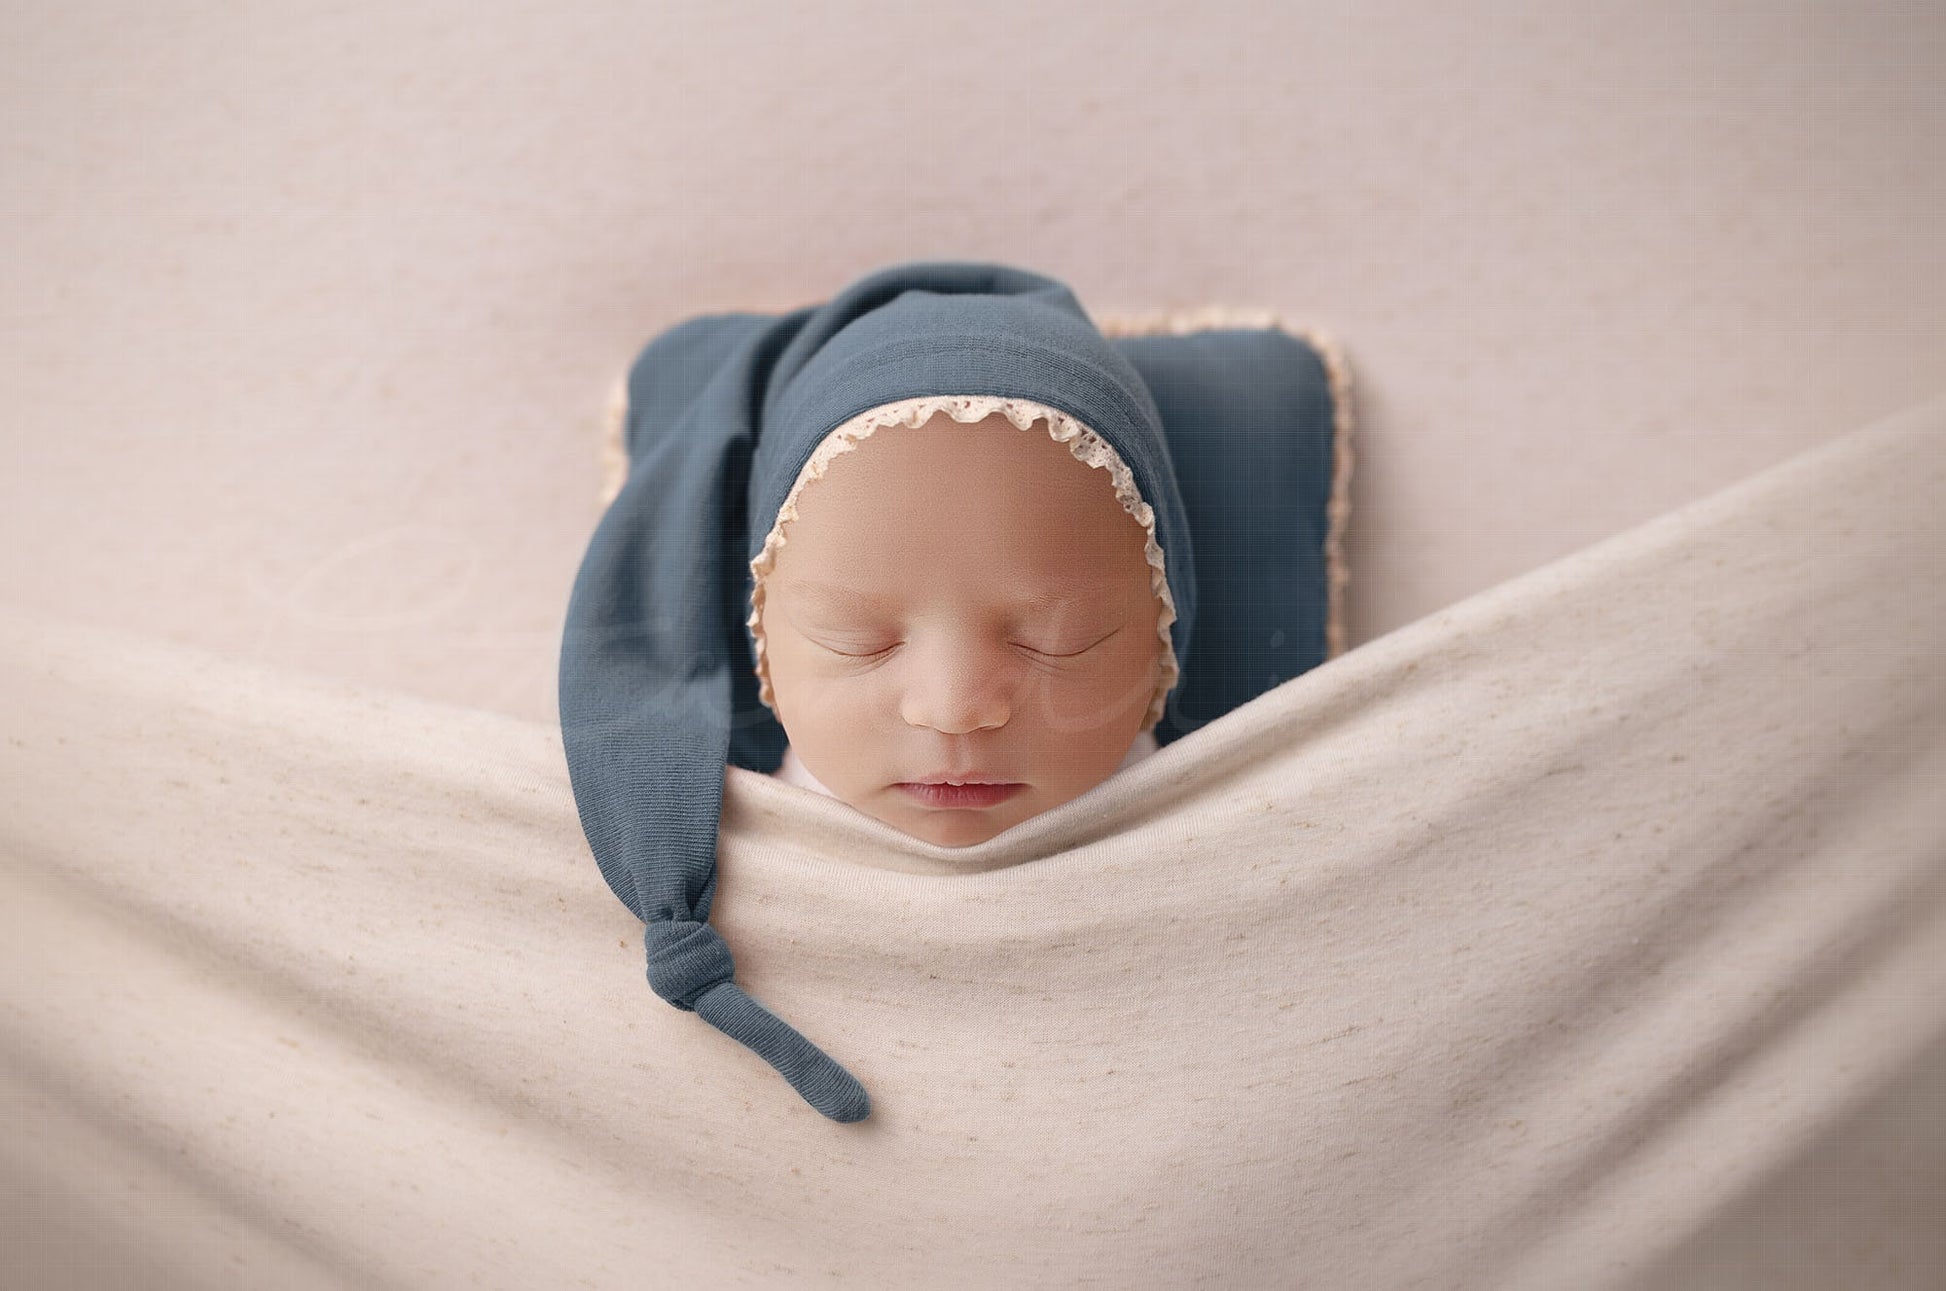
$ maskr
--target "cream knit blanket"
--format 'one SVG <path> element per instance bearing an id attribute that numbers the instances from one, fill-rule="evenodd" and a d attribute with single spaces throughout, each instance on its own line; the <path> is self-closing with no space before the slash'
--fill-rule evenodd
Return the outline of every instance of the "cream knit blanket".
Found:
<path id="1" fill-rule="evenodd" d="M 1087 795 L 974 849 L 933 849 L 829 799 L 741 769 L 728 772 L 715 923 L 736 953 L 740 980 L 870 1087 L 873 1117 L 843 1126 L 815 1114 L 753 1053 L 653 996 L 643 977 L 640 926 L 604 885 L 579 832 L 556 729 L 8 612 L 0 615 L 0 1194 L 9 1285 L 536 1287 L 660 1286 L 1542 1288 L 1661 1285 L 1774 1169 L 1818 1166 L 1822 1132 L 1937 1055 L 1946 1026 L 1946 507 L 1946 403 L 1885 420 L 1351 651 L 1135 764 Z M 1793 1248 L 1790 1225 L 1761 1226 L 1780 1286 L 1921 1286 L 1939 1270 L 1873 1264 L 1912 1245 L 1913 1208 L 1867 1207 L 1841 1240 Z M 1876 1160 L 1938 1149 L 1919 1124 Z"/>

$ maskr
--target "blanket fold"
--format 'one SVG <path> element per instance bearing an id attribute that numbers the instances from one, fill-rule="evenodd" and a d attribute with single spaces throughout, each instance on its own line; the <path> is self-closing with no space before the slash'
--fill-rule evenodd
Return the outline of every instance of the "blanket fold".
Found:
<path id="1" fill-rule="evenodd" d="M 1081 798 L 975 848 L 934 849 L 832 800 L 730 765 L 711 918 L 751 993 L 835 1045 L 873 1093 L 872 1118 L 845 1128 L 808 1115 L 759 1054 L 643 993 L 640 924 L 587 861 L 558 729 L 58 621 L 19 606 L 0 610 L 0 1085 L 10 1132 L 0 1150 L 0 1234 L 11 1270 L 35 1285 L 526 1286 L 752 1285 L 1649 1287 L 1778 1170 L 1802 1164 L 1839 1122 L 1946 1051 L 1946 582 L 1946 401 L 1871 425 L 1348 652 L 1178 739 Z M 1873 1253 L 1923 1250 L 1910 1209 L 1878 1207 L 1835 1243 L 1769 1230 L 1772 1286 L 1935 1285 L 1940 1269 Z M 1938 1127 L 1908 1123 L 1881 1160 L 1938 1150 Z"/>

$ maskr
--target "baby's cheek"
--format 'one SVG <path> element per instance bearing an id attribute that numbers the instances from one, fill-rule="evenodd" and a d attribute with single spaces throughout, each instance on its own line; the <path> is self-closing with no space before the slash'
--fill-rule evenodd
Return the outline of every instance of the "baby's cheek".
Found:
<path id="1" fill-rule="evenodd" d="M 813 752 L 828 773 L 820 775 L 819 779 L 841 797 L 873 792 L 884 786 L 877 783 L 886 758 L 886 728 L 872 719 L 873 708 L 860 700 L 853 687 L 822 685 L 813 682 L 800 689 L 795 724 L 786 726 L 786 733 L 797 743 Z"/>
<path id="2" fill-rule="evenodd" d="M 1065 674 L 1039 679 L 1029 693 L 1029 709 L 1040 724 L 1053 731 L 1075 733 L 1098 732 L 1126 723 L 1132 713 L 1145 713 L 1154 691 L 1157 676 L 1154 662 L 1145 662 L 1139 655 L 1097 661 L 1091 666 L 1078 667 Z"/>
<path id="3" fill-rule="evenodd" d="M 811 657 L 803 642 L 784 641 L 769 651 L 769 669 L 774 701 L 780 721 L 789 732 L 793 724 L 801 726 L 821 726 L 842 715 L 850 702 L 845 697 L 845 678 L 830 676 L 830 669 L 822 660 Z"/>

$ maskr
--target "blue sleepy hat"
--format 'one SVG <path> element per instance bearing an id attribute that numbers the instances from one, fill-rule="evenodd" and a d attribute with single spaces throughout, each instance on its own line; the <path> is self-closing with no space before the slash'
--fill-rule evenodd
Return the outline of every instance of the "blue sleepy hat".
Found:
<path id="1" fill-rule="evenodd" d="M 1283 580 L 1321 551 L 1320 535 L 1287 521 L 1292 490 L 1332 467 L 1329 437 L 1287 441 L 1305 455 L 1276 470 L 1264 426 L 1306 406 L 1330 419 L 1315 353 L 1270 330 L 1108 341 L 1060 280 L 992 263 L 922 261 L 868 274 L 826 302 L 787 314 L 712 314 L 679 323 L 646 345 L 628 372 L 627 479 L 597 524 L 569 596 L 560 651 L 560 730 L 579 816 L 603 879 L 643 923 L 651 989 L 764 1057 L 809 1104 L 836 1122 L 864 1121 L 872 1105 L 864 1087 L 837 1062 L 739 987 L 730 947 L 710 925 L 725 767 L 775 772 L 788 741 L 769 704 L 756 614 L 769 536 L 813 454 L 834 431 L 891 406 L 938 397 L 997 397 L 1034 405 L 1097 436 L 1133 481 L 1152 552 L 1169 651 L 1170 717 L 1153 727 L 1162 745 L 1323 659 L 1322 599 L 1265 594 L 1265 571 Z M 1183 477 L 1219 550 L 1205 582 L 1225 595 L 1213 652 L 1192 653 L 1199 576 L 1177 464 L 1199 457 Z M 947 424 L 940 432 L 980 433 L 978 424 Z"/>
<path id="2" fill-rule="evenodd" d="M 570 592 L 560 660 L 559 695 L 563 742 L 580 819 L 601 873 L 616 896 L 644 921 L 648 983 L 667 1003 L 700 1016 L 765 1059 L 819 1112 L 842 1123 L 866 1118 L 871 1100 L 856 1077 L 736 985 L 729 946 L 710 925 L 725 767 L 775 771 L 787 741 L 759 688 L 753 568 L 805 464 L 831 432 L 874 409 L 924 396 L 997 396 L 1037 403 L 1077 421 L 1115 450 L 1148 507 L 1175 614 L 1167 630 L 1175 661 L 1188 658 L 1196 592 L 1190 534 L 1157 404 L 1134 365 L 1098 331 L 1066 285 L 1042 275 L 993 263 L 917 262 L 873 272 L 823 304 L 780 315 L 726 314 L 690 319 L 652 340 L 631 368 L 628 395 L 628 477 L 596 527 Z"/>
<path id="3" fill-rule="evenodd" d="M 816 324 L 798 333 L 778 363 L 789 379 L 772 385 L 763 421 L 772 428 L 754 447 L 749 504 L 750 613 L 746 622 L 765 709 L 772 709 L 760 619 L 766 576 L 782 543 L 780 519 L 795 517 L 794 498 L 832 456 L 886 425 L 923 426 L 936 412 L 946 415 L 940 434 L 998 412 L 1024 432 L 1039 421 L 1080 460 L 1105 469 L 1123 507 L 1144 527 L 1153 594 L 1161 605 L 1156 631 L 1161 638 L 1163 666 L 1143 729 L 1159 721 L 1192 632 L 1195 584 L 1189 534 L 1158 410 L 1136 369 L 1096 329 L 1065 286 L 1039 275 L 995 265 L 928 264 L 906 266 L 872 275 L 835 300 Z"/>

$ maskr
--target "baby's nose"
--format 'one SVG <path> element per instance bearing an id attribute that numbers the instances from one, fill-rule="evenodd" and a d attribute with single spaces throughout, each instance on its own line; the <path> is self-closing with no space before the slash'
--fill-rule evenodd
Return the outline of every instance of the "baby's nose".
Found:
<path id="1" fill-rule="evenodd" d="M 902 716 L 909 724 L 952 734 L 1003 727 L 1011 716 L 1010 691 L 1013 683 L 1005 660 L 978 649 L 938 648 L 914 660 L 901 705 Z"/>

